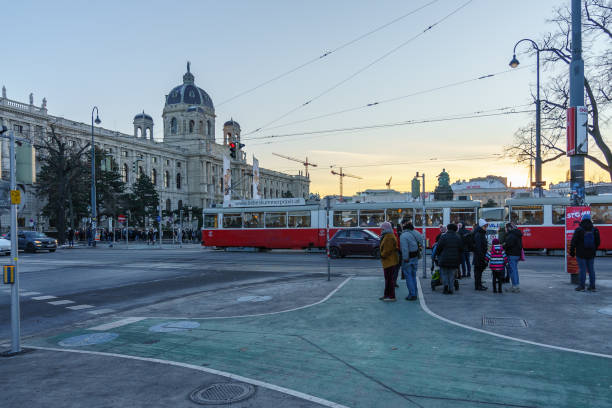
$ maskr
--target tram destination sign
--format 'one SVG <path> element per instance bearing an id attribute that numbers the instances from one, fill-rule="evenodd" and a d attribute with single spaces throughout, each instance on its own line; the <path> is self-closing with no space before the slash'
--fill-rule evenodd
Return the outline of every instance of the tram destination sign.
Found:
<path id="1" fill-rule="evenodd" d="M 305 198 L 279 198 L 277 199 L 268 199 L 234 200 L 230 201 L 229 207 L 249 207 L 272 206 L 292 206 L 305 205 Z"/>

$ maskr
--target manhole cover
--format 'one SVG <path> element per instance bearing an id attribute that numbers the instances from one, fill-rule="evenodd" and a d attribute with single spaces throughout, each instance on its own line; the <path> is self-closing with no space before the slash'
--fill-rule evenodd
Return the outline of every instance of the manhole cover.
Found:
<path id="1" fill-rule="evenodd" d="M 609 306 L 598 310 L 598 312 L 604 314 L 612 316 L 612 306 Z"/>
<path id="2" fill-rule="evenodd" d="M 264 302 L 272 299 L 272 297 L 270 296 L 259 296 L 249 295 L 251 296 L 246 296 L 240 297 L 236 300 L 239 302 Z"/>
<path id="3" fill-rule="evenodd" d="M 502 317 L 491 317 L 483 316 L 482 321 L 482 326 L 499 327 L 528 327 L 527 321 L 523 319 L 518 318 Z"/>
<path id="4" fill-rule="evenodd" d="M 91 334 L 87 334 L 67 338 L 57 343 L 61 346 L 66 347 L 76 347 L 99 344 L 111 341 L 118 337 L 118 334 L 114 333 L 95 333 Z"/>
<path id="5" fill-rule="evenodd" d="M 255 392 L 255 387 L 251 384 L 231 382 L 233 383 L 218 383 L 201 387 L 192 392 L 189 397 L 190 400 L 196 403 L 204 405 L 211 405 L 228 404 L 244 400 L 252 396 Z"/>

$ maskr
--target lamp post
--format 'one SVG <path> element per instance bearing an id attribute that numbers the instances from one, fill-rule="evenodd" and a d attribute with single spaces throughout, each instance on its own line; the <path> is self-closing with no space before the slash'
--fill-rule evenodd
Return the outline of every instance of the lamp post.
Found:
<path id="1" fill-rule="evenodd" d="M 520 40 L 515 44 L 513 52 L 513 57 L 510 63 L 509 62 L 510 67 L 514 68 L 518 67 L 519 63 L 518 59 L 516 57 L 516 49 L 519 44 L 526 41 L 530 43 L 536 52 L 536 59 L 537 75 L 536 86 L 537 90 L 536 95 L 536 146 L 535 171 L 536 185 L 535 191 L 538 197 L 543 197 L 542 182 L 542 170 L 541 147 L 541 129 L 540 122 L 541 118 L 540 84 L 540 49 L 535 41 L 526 38 Z"/>
<path id="2" fill-rule="evenodd" d="M 91 174 L 92 172 L 91 181 L 91 205 L 92 223 L 91 227 L 92 231 L 92 244 L 94 248 L 96 246 L 97 226 L 96 198 L 95 175 L 95 155 L 94 132 L 94 124 L 100 124 L 99 113 L 97 106 L 93 106 L 91 118 L 92 120 L 91 131 Z M 94 111 L 96 112 L 96 117 L 94 121 Z"/>

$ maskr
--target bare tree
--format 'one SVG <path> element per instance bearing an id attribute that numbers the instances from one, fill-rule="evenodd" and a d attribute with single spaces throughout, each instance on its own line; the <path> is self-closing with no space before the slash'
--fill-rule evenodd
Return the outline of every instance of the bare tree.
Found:
<path id="1" fill-rule="evenodd" d="M 609 174 L 612 181 L 612 153 L 602 129 L 610 130 L 612 93 L 612 0 L 585 0 L 583 8 L 583 58 L 585 62 L 585 78 L 584 85 L 589 116 L 588 133 L 591 137 L 590 148 L 596 147 L 601 154 L 595 156 L 592 149 L 586 157 Z M 569 106 L 569 77 L 565 67 L 561 73 L 552 76 L 543 86 L 541 143 L 542 149 L 542 163 L 553 161 L 566 155 L 566 111 Z M 546 35 L 539 45 L 545 65 L 553 70 L 561 64 L 569 66 L 571 59 L 571 11 L 567 8 L 555 9 L 555 16 L 549 21 L 556 26 L 555 31 Z M 530 135 L 531 124 L 517 130 L 513 144 L 505 148 L 506 153 L 520 162 L 528 161 L 535 156 Z"/>

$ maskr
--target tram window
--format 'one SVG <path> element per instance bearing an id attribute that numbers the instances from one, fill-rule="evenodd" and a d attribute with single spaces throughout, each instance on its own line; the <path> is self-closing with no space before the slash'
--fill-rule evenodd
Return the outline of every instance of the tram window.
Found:
<path id="1" fill-rule="evenodd" d="M 242 218 L 240 213 L 233 214 L 227 213 L 223 215 L 223 228 L 242 228 Z"/>
<path id="2" fill-rule="evenodd" d="M 612 224 L 612 205 L 602 204 L 591 204 L 591 210 L 592 222 L 595 224 Z"/>
<path id="3" fill-rule="evenodd" d="M 284 212 L 277 212 L 273 213 L 265 213 L 265 220 L 266 228 L 286 228 L 287 224 L 287 214 Z"/>
<path id="4" fill-rule="evenodd" d="M 384 221 L 385 217 L 384 210 L 360 210 L 359 215 L 359 225 L 362 227 L 379 227 Z"/>
<path id="5" fill-rule="evenodd" d="M 413 208 L 407 208 L 403 209 L 386 209 L 386 220 L 392 223 L 394 226 L 401 223 L 405 222 L 412 221 L 413 215 Z"/>
<path id="6" fill-rule="evenodd" d="M 311 216 L 310 212 L 288 212 L 288 224 L 289 228 L 307 228 L 311 227 Z"/>
<path id="7" fill-rule="evenodd" d="M 543 224 L 544 215 L 543 206 L 537 205 L 532 206 L 515 206 L 511 207 L 511 221 L 518 225 L 539 225 Z"/>
<path id="8" fill-rule="evenodd" d="M 218 228 L 218 215 L 216 214 L 205 214 L 204 219 L 204 227 L 207 228 Z"/>
<path id="9" fill-rule="evenodd" d="M 423 215 L 422 209 L 416 209 L 415 211 L 414 220 L 414 224 L 412 224 L 416 227 L 417 226 L 423 226 L 422 217 L 422 213 Z"/>
<path id="10" fill-rule="evenodd" d="M 351 211 L 334 211 L 333 219 L 333 223 L 335 227 L 357 227 L 357 222 L 358 218 L 356 209 Z"/>
<path id="11" fill-rule="evenodd" d="M 443 223 L 443 209 L 441 208 L 434 208 L 430 209 L 426 209 L 426 218 L 427 226 L 437 226 Z"/>
<path id="12" fill-rule="evenodd" d="M 476 214 L 474 209 L 462 208 L 450 208 L 450 222 L 455 224 L 462 223 L 464 226 L 469 227 L 476 223 Z"/>
<path id="13" fill-rule="evenodd" d="M 555 225 L 564 225 L 565 223 L 565 207 L 563 206 L 557 205 L 553 205 L 552 208 L 552 223 Z"/>
<path id="14" fill-rule="evenodd" d="M 243 216 L 244 224 L 244 228 L 264 228 L 264 213 L 260 212 L 245 212 Z"/>

